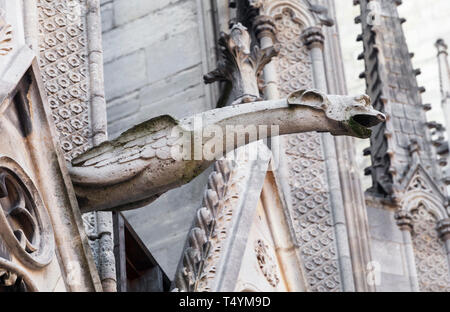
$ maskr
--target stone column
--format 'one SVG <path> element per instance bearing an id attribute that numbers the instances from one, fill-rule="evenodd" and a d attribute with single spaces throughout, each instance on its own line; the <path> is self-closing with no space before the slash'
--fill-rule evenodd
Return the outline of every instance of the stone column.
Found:
<path id="1" fill-rule="evenodd" d="M 450 270 L 450 218 L 445 218 L 447 219 L 440 220 L 437 225 L 437 228 L 440 238 L 444 241 L 445 245 L 448 263 L 449 267 L 449 272 Z"/>
<path id="2" fill-rule="evenodd" d="M 443 39 L 439 39 L 435 44 L 438 51 L 437 55 L 439 68 L 440 87 L 441 93 L 441 104 L 444 114 L 447 133 L 447 140 L 450 140 L 450 67 L 448 61 L 448 47 Z M 450 164 L 450 152 L 447 157 L 447 161 L 448 167 Z M 449 172 L 447 167 L 447 176 Z"/>
<path id="3" fill-rule="evenodd" d="M 437 58 L 438 56 L 439 71 L 440 79 L 441 99 L 442 109 L 443 109 L 447 127 L 447 133 L 450 137 L 450 80 L 450 70 L 448 62 L 448 47 L 442 39 L 439 39 L 435 45 L 438 51 Z"/>
<path id="4" fill-rule="evenodd" d="M 272 17 L 262 15 L 255 18 L 254 24 L 255 33 L 260 44 L 260 48 L 263 49 L 269 48 L 274 46 L 275 42 L 276 35 L 276 31 L 275 24 Z M 270 100 L 279 98 L 278 83 L 278 77 L 276 67 L 274 62 L 269 62 L 264 68 L 263 73 L 265 85 L 264 86 L 264 94 L 266 99 Z"/>
<path id="5" fill-rule="evenodd" d="M 283 248 L 279 246 L 289 245 L 289 243 L 295 244 L 291 240 L 291 236 L 286 223 L 285 216 L 282 209 L 265 209 L 268 216 L 270 227 L 273 233 L 274 241 L 277 249 L 288 250 L 288 248 Z M 284 276 L 289 287 L 289 291 L 300 292 L 307 291 L 303 282 L 305 279 L 301 264 L 297 260 L 295 256 L 286 256 L 279 259 L 285 273 Z M 254 31 L 259 43 L 261 49 L 274 48 L 276 41 L 276 27 L 272 17 L 264 15 L 258 15 L 253 22 Z M 278 78 L 276 65 L 273 61 L 265 65 L 263 70 L 264 86 L 264 95 L 265 99 L 270 100 L 279 99 L 280 97 L 278 86 Z M 281 149 L 281 137 L 273 137 L 266 142 L 272 152 L 272 166 L 269 166 L 269 170 L 274 170 L 278 169 L 279 160 Z M 263 188 L 262 197 L 266 204 L 266 208 L 271 206 L 273 203 L 267 205 L 267 202 L 273 201 L 275 197 L 267 195 Z M 267 189 L 267 185 L 263 186 Z M 281 226 L 283 223 L 285 226 Z"/>
<path id="6" fill-rule="evenodd" d="M 274 21 L 272 17 L 263 15 L 256 17 L 253 23 L 254 31 L 258 40 L 261 49 L 273 48 L 276 41 L 276 29 Z M 263 70 L 264 84 L 264 95 L 265 99 L 270 100 L 279 99 L 280 97 L 278 86 L 278 77 L 275 62 L 272 61 L 265 65 Z M 280 159 L 279 159 L 281 148 L 280 150 L 281 142 L 280 137 L 273 137 L 265 142 L 272 151 L 273 159 L 273 167 L 278 168 Z"/>
<path id="7" fill-rule="evenodd" d="M 339 169 L 337 163 L 337 158 L 334 139 L 330 134 L 322 134 L 322 144 L 326 161 L 327 173 L 331 207 L 334 221 L 337 249 L 339 257 L 339 264 L 343 291 L 355 291 L 355 286 L 353 276 L 353 272 L 348 237 L 347 228 L 339 175 Z M 323 52 L 324 42 L 324 36 L 320 27 L 309 27 L 304 30 L 302 34 L 302 40 L 310 52 L 313 72 L 314 87 L 324 92 L 328 92 Z"/>
<path id="8" fill-rule="evenodd" d="M 309 27 L 304 30 L 302 36 L 303 41 L 306 47 L 309 49 L 312 63 L 314 84 L 315 87 L 320 90 L 326 92 L 328 89 L 326 81 L 326 78 L 323 55 L 324 36 L 320 27 Z"/>
<path id="9" fill-rule="evenodd" d="M 400 229 L 402 233 L 402 237 L 405 248 L 406 258 L 408 273 L 410 281 L 411 291 L 415 292 L 419 292 L 419 285 L 416 268 L 413 246 L 412 239 L 412 234 L 413 228 L 412 217 L 410 213 L 403 210 L 398 210 L 395 215 L 396 222 Z"/>

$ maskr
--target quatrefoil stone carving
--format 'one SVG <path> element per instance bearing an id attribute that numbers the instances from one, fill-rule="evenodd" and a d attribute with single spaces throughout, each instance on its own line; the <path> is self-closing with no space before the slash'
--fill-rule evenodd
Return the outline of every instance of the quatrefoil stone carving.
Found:
<path id="1" fill-rule="evenodd" d="M 29 266 L 35 268 L 40 268 L 49 264 L 54 254 L 54 238 L 52 228 L 48 214 L 37 189 L 34 185 L 32 181 L 22 168 L 13 160 L 7 157 L 0 157 L 0 235 L 9 248 L 11 253 L 20 261 Z"/>

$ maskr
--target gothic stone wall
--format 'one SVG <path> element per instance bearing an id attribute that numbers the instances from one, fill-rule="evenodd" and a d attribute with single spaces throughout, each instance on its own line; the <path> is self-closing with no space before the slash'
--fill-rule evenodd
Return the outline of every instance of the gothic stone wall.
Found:
<path id="1" fill-rule="evenodd" d="M 367 213 L 369 221 L 370 241 L 373 264 L 373 272 L 378 275 L 373 278 L 374 285 L 378 291 L 403 291 L 407 292 L 411 291 L 411 287 L 408 276 L 408 272 L 406 256 L 402 234 L 396 223 L 394 216 L 395 212 L 393 209 L 386 208 L 375 201 L 367 200 Z"/>
<path id="2" fill-rule="evenodd" d="M 201 9 L 206 4 L 195 0 L 102 0 L 102 19 L 105 83 L 109 139 L 112 139 L 131 126 L 162 114 L 169 114 L 178 118 L 212 108 L 213 103 L 207 99 L 208 86 L 204 86 L 202 78 L 205 64 L 203 59 L 202 42 Z M 190 184 L 170 192 L 148 207 L 124 214 L 171 279 L 174 274 L 181 252 L 186 234 L 191 224 L 194 211 L 200 204 L 208 171 Z"/>

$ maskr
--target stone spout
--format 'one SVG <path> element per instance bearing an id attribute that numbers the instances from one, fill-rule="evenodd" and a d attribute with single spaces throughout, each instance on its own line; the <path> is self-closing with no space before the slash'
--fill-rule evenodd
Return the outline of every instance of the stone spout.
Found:
<path id="1" fill-rule="evenodd" d="M 288 99 L 256 102 L 216 109 L 185 118 L 178 121 L 169 116 L 157 117 L 134 127 L 114 140 L 106 142 L 90 150 L 73 160 L 69 170 L 82 212 L 98 210 L 126 210 L 139 208 L 151 202 L 167 191 L 187 183 L 207 168 L 214 161 L 240 146 L 272 136 L 315 131 L 328 132 L 334 135 L 347 135 L 367 139 L 371 133 L 369 128 L 385 120 L 385 116 L 371 107 L 369 98 L 365 95 L 355 97 L 347 96 L 327 95 L 314 90 L 292 92 Z"/>

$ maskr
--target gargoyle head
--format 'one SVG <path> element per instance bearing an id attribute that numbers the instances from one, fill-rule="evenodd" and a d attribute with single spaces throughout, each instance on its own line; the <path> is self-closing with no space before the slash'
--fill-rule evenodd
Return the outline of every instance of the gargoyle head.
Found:
<path id="1" fill-rule="evenodd" d="M 372 107 L 369 96 L 365 95 L 354 96 L 332 95 L 328 95 L 322 92 L 315 90 L 301 90 L 289 94 L 288 101 L 288 105 L 305 105 L 325 112 L 325 114 L 330 120 L 338 122 L 342 125 L 342 131 L 333 131 L 332 134 L 337 135 L 348 135 L 360 138 L 369 138 L 371 134 L 370 128 L 386 120 L 385 115 Z"/>

